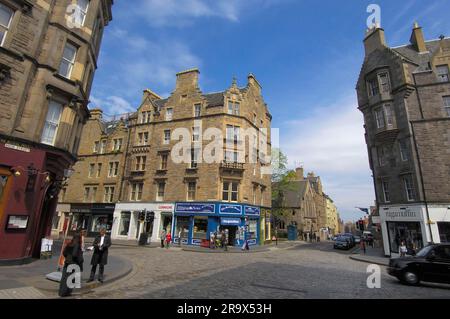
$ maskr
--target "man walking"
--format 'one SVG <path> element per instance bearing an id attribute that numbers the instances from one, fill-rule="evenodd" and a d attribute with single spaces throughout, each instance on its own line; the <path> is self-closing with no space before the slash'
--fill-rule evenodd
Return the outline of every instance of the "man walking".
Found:
<path id="1" fill-rule="evenodd" d="M 166 238 L 166 234 L 167 236 L 165 229 L 162 229 L 160 234 L 161 244 L 161 248 L 163 248 L 166 246 L 164 245 Z"/>
<path id="2" fill-rule="evenodd" d="M 104 275 L 104 266 L 107 265 L 108 259 L 108 250 L 111 245 L 111 241 L 110 237 L 106 233 L 106 229 L 101 227 L 100 235 L 96 237 L 93 244 L 94 248 L 94 253 L 92 257 L 91 263 L 92 267 L 90 277 L 88 283 L 94 281 L 95 274 L 98 266 L 99 266 L 99 272 L 98 281 L 103 283 Z"/>

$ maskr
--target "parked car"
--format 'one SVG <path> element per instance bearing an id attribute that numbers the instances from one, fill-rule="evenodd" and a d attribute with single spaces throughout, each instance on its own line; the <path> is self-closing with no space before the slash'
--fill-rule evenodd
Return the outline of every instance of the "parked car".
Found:
<path id="1" fill-rule="evenodd" d="M 355 240 L 355 236 L 353 234 L 349 233 L 346 233 L 341 236 L 347 238 L 348 238 L 350 242 L 351 247 L 350 248 L 354 247 L 356 244 Z"/>
<path id="2" fill-rule="evenodd" d="M 334 249 L 343 249 L 347 250 L 351 248 L 352 246 L 351 240 L 347 237 L 343 236 L 338 236 L 340 237 L 337 237 L 334 243 Z"/>
<path id="3" fill-rule="evenodd" d="M 410 285 L 417 285 L 422 281 L 440 283 L 450 283 L 450 244 L 434 244 L 426 247 L 417 252 L 415 256 L 396 258 L 391 259 L 387 270 L 389 275 L 393 276 L 400 280 L 403 283 Z"/>

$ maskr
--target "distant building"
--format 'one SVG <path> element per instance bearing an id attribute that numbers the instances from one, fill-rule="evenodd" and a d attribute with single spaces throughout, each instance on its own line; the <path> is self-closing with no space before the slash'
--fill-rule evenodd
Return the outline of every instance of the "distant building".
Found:
<path id="1" fill-rule="evenodd" d="M 435 40 L 425 41 L 422 29 L 415 23 L 409 44 L 393 48 L 386 45 L 384 29 L 376 27 L 368 31 L 364 40 L 365 50 L 365 57 L 357 85 L 359 109 L 364 116 L 368 154 L 373 175 L 385 253 L 387 255 L 398 254 L 401 241 L 405 241 L 410 248 L 417 250 L 432 242 L 450 242 L 450 157 L 449 153 L 450 137 L 450 83 L 449 79 L 450 53 L 450 39 L 445 37 Z"/>
<path id="2" fill-rule="evenodd" d="M 280 190 L 279 199 L 273 201 L 273 209 L 281 213 L 279 224 L 277 226 L 282 230 L 286 230 L 288 225 L 296 225 L 300 235 L 308 237 L 314 234 L 325 241 L 331 234 L 335 234 L 338 227 L 338 221 L 337 210 L 331 198 L 323 192 L 321 179 L 313 173 L 309 173 L 305 178 L 303 168 L 296 168 L 295 177 L 286 184 L 281 190 L 278 182 L 274 184 L 273 188 Z"/>
<path id="3" fill-rule="evenodd" d="M 70 231 L 82 227 L 87 229 L 90 236 L 97 234 L 101 226 L 105 224 L 113 239 L 136 241 L 142 233 L 148 234 L 151 241 L 159 242 L 162 231 L 171 232 L 176 243 L 192 245 L 208 245 L 211 234 L 223 230 L 228 231 L 229 245 L 242 245 L 244 238 L 252 245 L 261 244 L 271 240 L 271 176 L 264 171 L 269 165 L 265 155 L 271 155 L 271 116 L 262 96 L 262 87 L 253 75 L 249 74 L 247 85 L 239 88 L 235 80 L 228 89 L 214 93 L 203 93 L 199 87 L 199 69 L 192 69 L 176 74 L 176 86 L 170 97 L 162 98 L 150 90 L 145 90 L 141 104 L 135 112 L 111 119 L 103 115 L 101 110 L 91 110 L 92 116 L 83 131 L 78 155 L 80 159 L 57 209 L 70 218 L 68 222 Z M 174 160 L 180 151 L 180 132 L 188 134 L 181 140 L 187 148 L 181 150 L 184 156 L 180 162 Z M 210 148 L 212 139 L 217 139 L 217 148 Z M 148 219 L 140 220 L 142 213 L 147 213 Z"/>

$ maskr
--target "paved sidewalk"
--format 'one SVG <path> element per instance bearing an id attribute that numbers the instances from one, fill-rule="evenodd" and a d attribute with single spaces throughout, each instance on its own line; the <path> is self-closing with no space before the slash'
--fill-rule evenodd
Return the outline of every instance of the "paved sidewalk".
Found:
<path id="1" fill-rule="evenodd" d="M 0 299 L 29 299 L 58 298 L 59 283 L 46 279 L 46 275 L 51 273 L 57 271 L 60 247 L 57 244 L 54 248 L 54 252 L 53 258 L 45 260 L 39 260 L 27 265 L 0 267 Z M 105 269 L 105 277 L 103 286 L 126 276 L 132 271 L 133 267 L 132 263 L 116 254 L 114 247 L 110 249 L 109 258 L 109 262 Z M 85 258 L 84 269 L 82 276 L 82 288 L 78 290 L 74 290 L 74 294 L 99 287 L 100 283 L 96 281 L 91 283 L 87 283 L 90 273 L 90 262 L 92 253 L 85 253 L 84 260 Z"/>
<path id="2" fill-rule="evenodd" d="M 228 247 L 227 251 L 222 248 L 216 248 L 214 249 L 195 246 L 181 246 L 182 251 L 205 253 L 209 253 L 213 254 L 222 253 L 237 253 L 246 254 L 251 253 L 266 252 L 275 250 L 280 249 L 288 249 L 301 244 L 306 244 L 306 242 L 300 241 L 280 241 L 282 242 L 268 244 L 266 245 L 250 246 L 250 250 L 242 250 L 241 247 Z M 175 245 L 174 247 L 180 247 Z"/>
<path id="3" fill-rule="evenodd" d="M 362 252 L 359 248 L 356 250 L 354 252 L 349 258 L 353 260 L 364 262 L 372 264 L 376 264 L 384 266 L 388 266 L 390 258 L 385 256 L 382 248 L 375 248 L 367 247 L 366 252 L 366 254 L 362 253 Z"/>

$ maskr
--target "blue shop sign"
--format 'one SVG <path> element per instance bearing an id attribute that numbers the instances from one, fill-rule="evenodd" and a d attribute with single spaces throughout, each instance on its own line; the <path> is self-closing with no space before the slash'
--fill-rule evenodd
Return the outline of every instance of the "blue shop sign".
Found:
<path id="1" fill-rule="evenodd" d="M 176 205 L 175 212 L 180 213 L 197 213 L 214 214 L 215 212 L 215 205 L 213 204 L 201 203 L 177 203 Z"/>
<path id="2" fill-rule="evenodd" d="M 242 215 L 242 207 L 241 205 L 225 204 L 221 204 L 219 207 L 219 213 L 222 214 L 241 215 Z"/>
<path id="3" fill-rule="evenodd" d="M 239 218 L 221 218 L 221 225 L 226 226 L 239 226 L 241 222 L 241 219 Z"/>
<path id="4" fill-rule="evenodd" d="M 245 206 L 245 215 L 249 215 L 260 216 L 260 209 L 259 207 L 249 206 Z"/>

